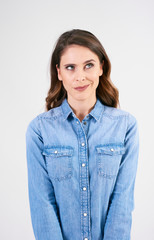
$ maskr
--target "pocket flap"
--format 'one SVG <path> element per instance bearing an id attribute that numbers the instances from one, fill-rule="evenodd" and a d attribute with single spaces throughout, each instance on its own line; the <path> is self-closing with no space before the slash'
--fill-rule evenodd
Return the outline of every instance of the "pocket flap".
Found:
<path id="1" fill-rule="evenodd" d="M 125 152 L 125 150 L 124 145 L 119 144 L 121 145 L 109 144 L 107 145 L 101 145 L 96 147 L 96 150 L 98 154 L 102 154 L 113 155 L 117 155 L 124 154 Z"/>
<path id="2" fill-rule="evenodd" d="M 64 147 L 56 146 L 52 146 L 54 147 L 46 148 L 44 149 L 42 153 L 43 155 L 48 156 L 60 157 L 61 156 L 72 156 L 73 154 L 73 148 L 69 147 Z"/>

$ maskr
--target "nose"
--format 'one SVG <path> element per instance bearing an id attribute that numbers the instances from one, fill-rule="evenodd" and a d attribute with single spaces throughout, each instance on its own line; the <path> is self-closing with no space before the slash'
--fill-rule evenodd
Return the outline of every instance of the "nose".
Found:
<path id="1" fill-rule="evenodd" d="M 76 78 L 75 76 L 76 80 L 77 81 L 84 81 L 85 79 L 86 78 L 83 70 L 78 69 L 76 73 Z"/>

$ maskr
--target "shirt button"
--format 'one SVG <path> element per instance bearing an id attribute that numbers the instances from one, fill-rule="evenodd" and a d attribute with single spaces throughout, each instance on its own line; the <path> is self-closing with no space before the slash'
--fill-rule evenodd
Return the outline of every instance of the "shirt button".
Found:
<path id="1" fill-rule="evenodd" d="M 56 149 L 54 153 L 57 154 L 58 152 Z"/>
<path id="2" fill-rule="evenodd" d="M 85 216 L 87 216 L 87 213 L 82 214 Z"/>
<path id="3" fill-rule="evenodd" d="M 86 122 L 84 122 L 84 125 L 86 125 Z"/>
<path id="4" fill-rule="evenodd" d="M 86 164 L 84 163 L 82 163 L 82 167 L 85 167 Z"/>
<path id="5" fill-rule="evenodd" d="M 85 143 L 80 144 L 83 146 L 85 146 Z"/>
<path id="6" fill-rule="evenodd" d="M 115 150 L 112 148 L 109 150 L 113 152 Z"/>
<path id="7" fill-rule="evenodd" d="M 86 191 L 86 187 L 83 187 L 83 190 Z"/>
<path id="8" fill-rule="evenodd" d="M 88 240 L 88 238 L 84 238 L 84 240 Z"/>
<path id="9" fill-rule="evenodd" d="M 79 123 L 79 121 L 75 121 L 77 122 L 78 125 Z"/>

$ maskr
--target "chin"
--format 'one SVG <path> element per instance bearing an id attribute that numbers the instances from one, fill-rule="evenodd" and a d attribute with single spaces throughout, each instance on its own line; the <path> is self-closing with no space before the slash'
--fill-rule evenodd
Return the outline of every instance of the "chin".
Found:
<path id="1" fill-rule="evenodd" d="M 92 98 L 92 96 L 78 96 L 74 98 L 75 100 L 80 101 L 84 101 Z"/>

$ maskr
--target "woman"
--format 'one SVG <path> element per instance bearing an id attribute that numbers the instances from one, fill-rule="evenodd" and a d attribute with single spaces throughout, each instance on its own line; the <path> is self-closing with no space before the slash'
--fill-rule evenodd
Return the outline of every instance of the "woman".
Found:
<path id="1" fill-rule="evenodd" d="M 118 91 L 112 83 L 110 79 L 111 64 L 107 55 L 103 47 L 97 38 L 91 32 L 75 29 L 64 33 L 59 37 L 51 58 L 51 85 L 46 98 L 46 111 L 35 117 L 29 124 L 26 134 L 29 197 L 32 222 L 35 238 L 39 240 L 124 240 L 130 239 L 131 226 L 132 220 L 132 212 L 134 208 L 134 188 L 137 168 L 139 143 L 138 136 L 138 129 L 136 120 L 131 114 L 117 108 L 119 104 L 118 95 Z"/>

